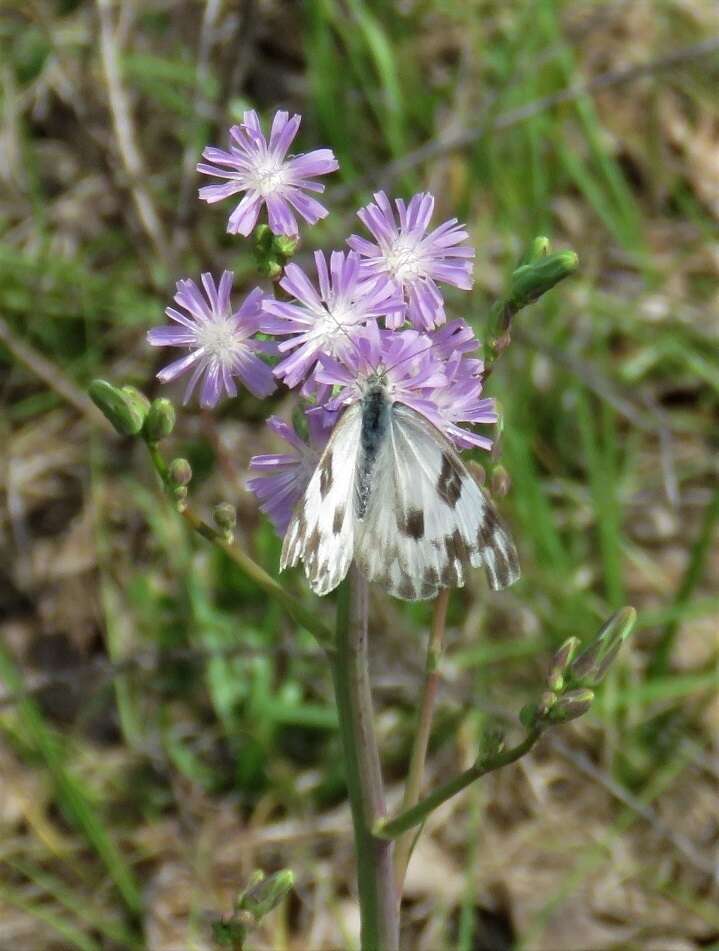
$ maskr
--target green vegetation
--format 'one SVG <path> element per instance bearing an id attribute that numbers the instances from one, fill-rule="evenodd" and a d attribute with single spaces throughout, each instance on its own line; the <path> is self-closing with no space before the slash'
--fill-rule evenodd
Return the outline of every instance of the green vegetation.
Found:
<path id="1" fill-rule="evenodd" d="M 709 947 L 719 940 L 719 923 L 709 893 L 715 797 L 719 624 L 716 467 L 719 394 L 716 123 L 719 119 L 719 18 L 711 0 L 641 4 L 353 0 L 261 5 L 244 14 L 214 3 L 124 6 L 118 32 L 113 9 L 65 0 L 41 5 L 12 4 L 0 23 L 1 178 L 0 231 L 0 945 L 25 948 L 201 947 L 255 870 L 293 869 L 300 901 L 287 900 L 262 923 L 257 943 L 272 947 L 352 945 L 357 933 L 346 902 L 351 840 L 329 672 L 313 637 L 261 594 L 228 556 L 194 538 L 162 496 L 145 455 L 105 428 L 85 392 L 98 375 L 160 396 L 144 331 L 161 320 L 175 279 L 230 266 L 240 287 L 257 281 L 252 243 L 224 235 L 225 209 L 197 203 L 194 166 L 203 143 L 223 144 L 225 129 L 250 104 L 266 115 L 279 105 L 304 113 L 301 147 L 330 144 L 343 167 L 325 196 L 334 214 L 304 235 L 299 254 L 336 245 L 375 186 L 403 194 L 429 187 L 442 210 L 468 221 L 477 249 L 475 290 L 456 301 L 481 335 L 524 247 L 540 232 L 580 255 L 579 271 L 515 319 L 511 343 L 488 383 L 503 409 L 502 459 L 512 490 L 500 504 L 519 542 L 524 579 L 507 593 L 489 595 L 480 576 L 453 597 L 426 791 L 467 766 L 478 735 L 534 698 L 555 649 L 570 636 L 585 641 L 624 602 L 639 610 L 633 643 L 598 690 L 591 716 L 562 728 L 527 759 L 478 783 L 427 828 L 408 875 L 407 947 L 647 947 L 656 938 Z M 235 538 L 273 575 L 281 546 L 242 486 L 248 458 L 268 443 L 261 422 L 270 410 L 245 394 L 211 416 L 192 406 L 179 413 L 170 453 L 191 463 L 193 505 L 206 516 L 225 499 L 239 508 Z M 405 773 L 431 608 L 376 600 L 370 622 L 379 729 L 390 791 Z M 143 175 L 135 176 L 122 146 L 99 33 L 100 14 L 111 26 Z M 285 579 L 303 610 L 331 629 L 334 605 L 311 599 L 298 572 Z M 636 63 L 655 63 L 640 75 L 620 75 Z M 271 411 L 291 411 L 279 394 Z"/>

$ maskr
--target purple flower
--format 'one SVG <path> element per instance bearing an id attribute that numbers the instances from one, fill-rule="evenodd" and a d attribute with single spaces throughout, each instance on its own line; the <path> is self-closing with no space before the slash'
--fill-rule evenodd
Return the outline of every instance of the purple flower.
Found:
<path id="1" fill-rule="evenodd" d="M 225 392 L 230 398 L 237 394 L 235 376 L 257 397 L 265 397 L 276 389 L 272 369 L 257 356 L 257 352 L 272 352 L 275 346 L 252 338 L 259 329 L 262 315 L 261 304 L 264 295 L 258 287 L 250 292 L 238 310 L 233 311 L 230 301 L 233 273 L 224 271 L 217 287 L 210 273 L 203 274 L 201 278 L 206 300 L 193 280 L 179 280 L 174 300 L 186 313 L 171 307 L 166 308 L 166 313 L 178 326 L 171 325 L 152 329 L 146 334 L 150 345 L 188 348 L 189 353 L 165 367 L 157 375 L 161 382 L 169 382 L 192 368 L 192 372 L 184 394 L 184 403 L 189 400 L 200 378 L 204 376 L 200 393 L 200 402 L 203 407 L 214 407 Z"/>
<path id="2" fill-rule="evenodd" d="M 229 218 L 227 232 L 248 236 L 255 226 L 263 203 L 267 206 L 269 226 L 273 233 L 292 236 L 298 234 L 298 224 L 293 209 L 311 225 L 328 215 L 327 209 L 305 192 L 323 193 L 325 186 L 312 179 L 339 169 L 338 163 L 331 149 L 321 149 L 287 158 L 287 152 L 297 133 L 301 120 L 299 114 L 290 118 L 287 112 L 279 111 L 275 114 L 268 143 L 262 131 L 257 112 L 246 111 L 243 123 L 230 128 L 230 151 L 208 146 L 201 153 L 207 162 L 196 165 L 200 173 L 218 177 L 228 181 L 199 188 L 199 198 L 211 204 L 241 192 L 246 193 Z"/>
<path id="3" fill-rule="evenodd" d="M 447 382 L 445 386 L 435 389 L 431 397 L 442 419 L 441 428 L 459 449 L 478 447 L 488 450 L 492 449 L 492 440 L 488 437 L 459 426 L 459 422 L 494 424 L 497 420 L 495 401 L 491 398 L 481 398 L 482 388 L 481 371 L 483 367 L 482 361 L 462 356 L 460 352 L 455 351 L 446 362 L 445 367 Z"/>
<path id="4" fill-rule="evenodd" d="M 494 423 L 497 419 L 493 399 L 482 399 L 481 361 L 463 356 L 462 349 L 449 352 L 445 330 L 430 334 L 422 334 L 414 330 L 381 330 L 375 322 L 371 322 L 354 337 L 354 347 L 345 351 L 335 359 L 322 354 L 315 375 L 317 381 L 327 386 L 338 386 L 341 390 L 326 403 L 328 410 L 337 410 L 362 398 L 367 386 L 379 379 L 384 381 L 390 399 L 405 404 L 423 415 L 461 449 L 476 446 L 490 450 L 493 441 L 456 424 L 461 422 L 478 423 Z"/>
<path id="5" fill-rule="evenodd" d="M 262 305 L 266 315 L 262 322 L 262 330 L 270 334 L 290 335 L 278 345 L 280 352 L 290 354 L 275 367 L 275 373 L 290 387 L 294 387 L 307 377 L 321 354 L 333 356 L 352 348 L 352 342 L 357 331 L 371 319 L 402 309 L 404 305 L 390 281 L 381 275 L 368 279 L 362 275 L 359 256 L 353 252 L 332 251 L 328 268 L 324 253 L 315 251 L 315 261 L 319 285 L 319 292 L 301 268 L 293 262 L 287 265 L 280 285 L 294 300 L 289 302 L 266 298 Z"/>
<path id="6" fill-rule="evenodd" d="M 307 417 L 309 432 L 309 445 L 305 443 L 291 426 L 279 418 L 273 416 L 267 422 L 268 427 L 290 445 L 294 451 L 288 453 L 256 455 L 250 461 L 249 468 L 261 474 L 247 479 L 246 486 L 258 499 L 261 509 L 271 520 L 279 536 L 283 538 L 297 502 L 304 492 L 320 457 L 321 451 L 327 441 L 332 426 L 325 425 L 326 421 L 321 414 L 309 413 Z"/>
<path id="7" fill-rule="evenodd" d="M 453 218 L 427 233 L 434 206 L 434 197 L 428 193 L 416 193 L 406 206 L 402 199 L 394 200 L 400 221 L 398 226 L 390 201 L 383 191 L 374 194 L 375 201 L 358 211 L 358 217 L 375 238 L 375 243 L 356 235 L 349 236 L 348 245 L 364 257 L 363 266 L 369 275 L 385 274 L 392 280 L 398 292 L 404 295 L 408 305 L 407 317 L 416 329 L 429 330 L 445 322 L 444 302 L 436 282 L 442 282 L 467 290 L 471 289 L 474 251 L 471 247 L 459 246 L 468 236 L 467 230 Z M 402 322 L 396 313 L 387 322 L 387 327 L 398 327 Z"/>

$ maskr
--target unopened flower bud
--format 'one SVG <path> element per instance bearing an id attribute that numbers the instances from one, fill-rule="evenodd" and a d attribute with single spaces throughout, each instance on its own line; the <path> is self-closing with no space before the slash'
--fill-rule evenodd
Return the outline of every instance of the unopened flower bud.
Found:
<path id="1" fill-rule="evenodd" d="M 510 295 L 514 307 L 521 308 L 536 300 L 560 281 L 575 271 L 578 266 L 578 255 L 572 251 L 563 251 L 543 257 L 531 263 L 521 265 L 512 273 Z"/>
<path id="2" fill-rule="evenodd" d="M 574 637 L 570 637 L 562 644 L 553 657 L 550 667 L 547 679 L 547 684 L 550 690 L 557 692 L 561 691 L 564 685 L 564 676 L 580 644 L 579 638 Z"/>
<path id="3" fill-rule="evenodd" d="M 213 516 L 215 523 L 223 534 L 226 541 L 232 542 L 237 520 L 237 515 L 235 507 L 229 503 L 224 502 L 216 505 L 213 511 Z"/>
<path id="4" fill-rule="evenodd" d="M 92 400 L 114 427 L 120 435 L 137 435 L 142 429 L 147 411 L 137 397 L 140 391 L 129 393 L 104 380 L 96 379 L 89 385 L 88 392 Z"/>
<path id="5" fill-rule="evenodd" d="M 183 487 L 187 486 L 190 482 L 192 478 L 192 470 L 190 464 L 187 459 L 181 458 L 174 458 L 171 462 L 168 468 L 169 477 L 176 486 Z"/>
<path id="6" fill-rule="evenodd" d="M 604 677 L 624 642 L 629 635 L 636 621 L 636 610 L 632 607 L 625 607 L 614 614 L 602 627 L 594 639 L 571 665 L 569 672 L 572 681 L 587 686 L 593 687 L 599 684 Z"/>
<path id="7" fill-rule="evenodd" d="M 520 260 L 519 266 L 534 263 L 549 255 L 550 251 L 550 242 L 548 238 L 544 236 L 538 236 L 532 242 Z"/>
<path id="8" fill-rule="evenodd" d="M 542 719 L 546 718 L 551 710 L 557 702 L 557 697 L 555 693 L 551 691 L 546 691 L 541 694 L 540 700 L 537 706 L 537 715 Z"/>
<path id="9" fill-rule="evenodd" d="M 239 911 L 251 914 L 255 921 L 258 922 L 278 905 L 294 886 L 294 873 L 289 869 L 284 869 L 267 877 L 258 878 L 239 896 L 237 906 Z"/>
<path id="10" fill-rule="evenodd" d="M 594 692 L 588 688 L 578 688 L 564 693 L 551 708 L 548 713 L 548 719 L 553 723 L 561 723 L 568 722 L 581 716 L 589 710 L 594 698 Z"/>
<path id="11" fill-rule="evenodd" d="M 479 486 L 483 486 L 486 482 L 486 469 L 479 463 L 471 459 L 466 462 L 469 471 Z"/>
<path id="12" fill-rule="evenodd" d="M 148 442 L 156 443 L 170 435 L 174 428 L 176 416 L 173 404 L 167 398 L 158 398 L 153 401 L 151 405 L 145 421 L 144 432 Z"/>
<path id="13" fill-rule="evenodd" d="M 507 495 L 511 487 L 511 479 L 507 471 L 503 466 L 500 465 L 495 467 L 492 473 L 490 484 L 491 493 L 498 498 L 502 498 Z"/>
<path id="14" fill-rule="evenodd" d="M 138 411 L 142 414 L 143 418 L 146 417 L 151 405 L 148 397 L 138 389 L 131 385 L 123 385 L 121 389 L 129 401 L 134 404 Z"/>

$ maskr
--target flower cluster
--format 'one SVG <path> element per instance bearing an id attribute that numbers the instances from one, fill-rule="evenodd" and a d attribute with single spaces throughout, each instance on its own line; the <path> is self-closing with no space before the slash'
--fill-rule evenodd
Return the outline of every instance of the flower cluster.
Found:
<path id="1" fill-rule="evenodd" d="M 151 330 L 147 338 L 152 345 L 184 348 L 187 352 L 157 374 L 164 383 L 190 371 L 185 393 L 186 402 L 200 382 L 200 404 L 212 408 L 224 395 L 235 396 L 237 378 L 257 397 L 268 396 L 280 381 L 304 397 L 307 440 L 276 416 L 268 420 L 269 429 L 289 444 L 292 452 L 254 456 L 248 485 L 281 535 L 342 409 L 361 398 L 369 381 L 382 377 L 392 400 L 404 403 L 425 417 L 460 448 L 491 446 L 491 441 L 466 426 L 496 422 L 493 400 L 482 398 L 483 362 L 470 354 L 479 346 L 472 329 L 464 320 L 447 321 L 441 284 L 470 290 L 474 255 L 465 227 L 453 218 L 431 228 L 435 199 L 428 193 L 415 194 L 408 202 L 379 193 L 356 214 L 372 238 L 353 234 L 347 238 L 348 249 L 316 254 L 311 272 L 289 262 L 277 282 L 283 297 L 253 289 L 237 309 L 231 303 L 232 274 L 225 270 L 217 286 L 210 274 L 201 275 L 204 295 L 192 280 L 179 281 L 175 298 L 178 308 L 166 308 L 172 325 Z M 289 149 L 299 129 L 300 117 L 277 111 L 267 141 L 255 111 L 230 130 L 230 151 L 207 147 L 197 171 L 225 180 L 199 189 L 200 199 L 213 203 L 243 192 L 228 221 L 228 231 L 248 236 L 254 230 L 264 205 L 271 233 L 295 238 L 299 231 L 296 213 L 311 225 L 327 215 L 327 210 L 307 193 L 325 190 L 316 178 L 339 168 L 333 152 L 327 148 L 288 157 Z"/>

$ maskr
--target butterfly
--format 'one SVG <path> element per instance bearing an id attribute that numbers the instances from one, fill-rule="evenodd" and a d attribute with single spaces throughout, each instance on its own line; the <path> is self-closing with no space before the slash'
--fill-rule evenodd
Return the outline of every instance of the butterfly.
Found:
<path id="1" fill-rule="evenodd" d="M 520 577 L 517 548 L 496 510 L 444 434 L 417 411 L 391 398 L 380 373 L 366 385 L 362 398 L 350 405 L 339 419 L 291 519 L 282 546 L 281 571 L 302 561 L 307 578 L 314 592 L 323 596 L 338 586 L 345 577 L 353 560 L 370 581 L 376 582 L 389 593 L 404 600 L 432 599 L 442 587 L 462 587 L 469 566 L 483 566 L 492 589 L 506 588 Z"/>

